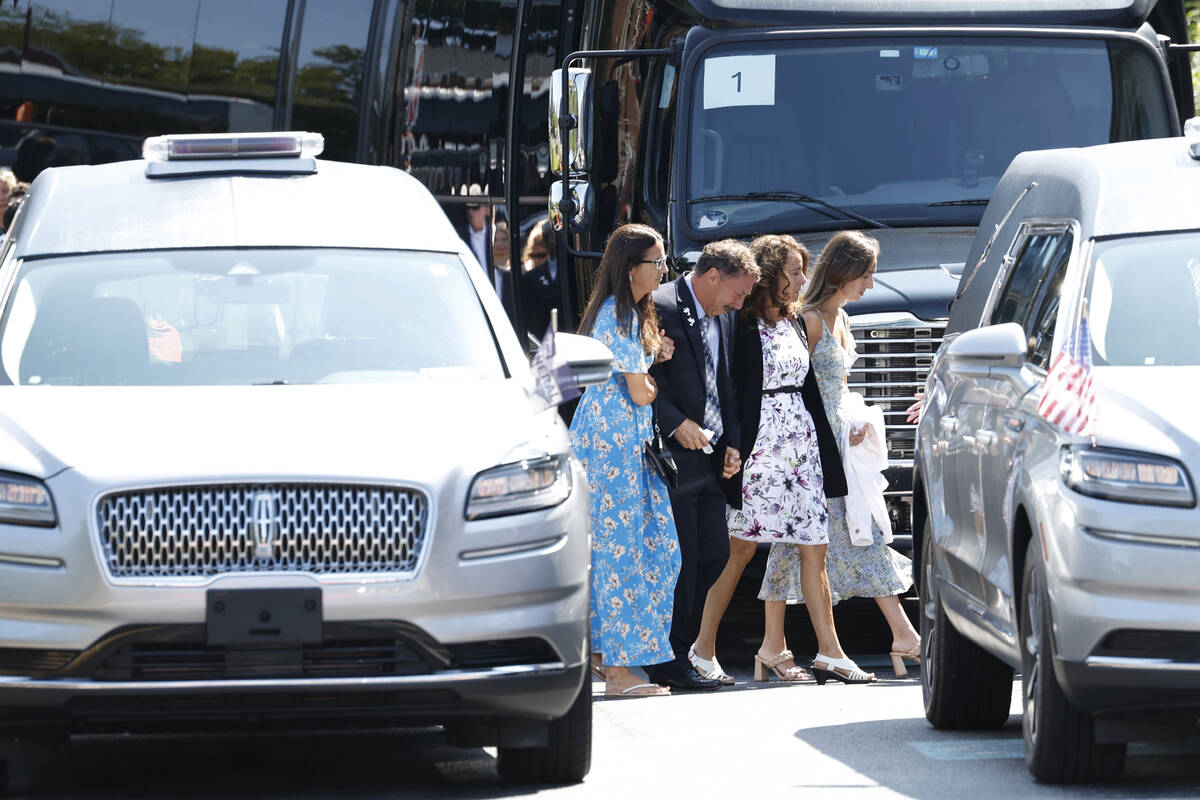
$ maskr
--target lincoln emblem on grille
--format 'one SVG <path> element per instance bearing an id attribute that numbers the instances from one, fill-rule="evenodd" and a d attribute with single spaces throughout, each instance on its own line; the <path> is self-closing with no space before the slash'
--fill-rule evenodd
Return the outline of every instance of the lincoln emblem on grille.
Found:
<path id="1" fill-rule="evenodd" d="M 255 549 L 254 554 L 256 558 L 265 559 L 273 556 L 275 543 L 278 539 L 280 525 L 278 509 L 278 500 L 275 493 L 266 491 L 254 493 L 252 501 L 252 515 Z"/>

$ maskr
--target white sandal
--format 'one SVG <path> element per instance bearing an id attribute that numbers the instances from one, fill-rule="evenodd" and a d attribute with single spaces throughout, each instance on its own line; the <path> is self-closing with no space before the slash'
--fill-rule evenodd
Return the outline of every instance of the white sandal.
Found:
<path id="1" fill-rule="evenodd" d="M 695 654 L 694 645 L 689 648 L 688 657 L 691 664 L 702 677 L 712 680 L 717 680 L 723 685 L 731 685 L 735 684 L 735 679 L 724 671 L 717 660 L 715 653 L 712 659 L 704 659 Z"/>
<path id="2" fill-rule="evenodd" d="M 836 659 L 818 653 L 812 664 L 811 670 L 818 684 L 823 686 L 828 678 L 832 678 L 847 684 L 860 684 L 873 682 L 877 679 L 873 673 L 867 673 L 862 670 L 849 658 Z M 819 667 L 817 662 L 822 662 L 825 666 Z"/>

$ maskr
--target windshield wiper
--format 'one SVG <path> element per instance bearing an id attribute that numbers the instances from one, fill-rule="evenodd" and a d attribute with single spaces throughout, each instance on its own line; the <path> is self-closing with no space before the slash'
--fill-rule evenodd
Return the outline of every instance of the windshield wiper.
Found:
<path id="1" fill-rule="evenodd" d="M 727 194 L 710 196 L 688 200 L 686 204 L 691 205 L 704 202 L 729 201 L 785 201 L 819 205 L 838 213 L 848 218 L 856 220 L 870 227 L 878 229 L 891 229 L 889 225 L 847 210 L 815 197 L 802 193 L 786 191 L 772 191 L 770 192 L 753 192 L 741 194 Z M 831 215 L 825 214 L 831 218 L 836 218 Z"/>
<path id="2" fill-rule="evenodd" d="M 986 206 L 989 202 L 991 198 L 974 198 L 970 199 L 943 201 L 928 203 L 926 207 L 962 206 Z"/>

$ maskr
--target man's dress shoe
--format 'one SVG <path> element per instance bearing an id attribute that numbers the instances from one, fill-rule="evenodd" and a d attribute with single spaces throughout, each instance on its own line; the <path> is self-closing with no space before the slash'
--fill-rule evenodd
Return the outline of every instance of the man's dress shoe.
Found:
<path id="1" fill-rule="evenodd" d="M 704 678 L 694 667 L 689 665 L 686 670 L 657 682 L 674 690 L 681 691 L 710 691 L 718 689 L 723 685 L 720 680 Z"/>

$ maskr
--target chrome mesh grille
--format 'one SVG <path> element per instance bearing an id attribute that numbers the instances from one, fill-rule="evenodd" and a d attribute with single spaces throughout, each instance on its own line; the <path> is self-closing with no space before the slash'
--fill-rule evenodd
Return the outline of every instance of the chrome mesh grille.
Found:
<path id="1" fill-rule="evenodd" d="M 423 493 L 404 488 L 355 485 L 303 484 L 258 484 L 172 487 L 107 495 L 98 504 L 98 532 L 107 564 L 113 578 L 209 577 L 225 573 L 298 571 L 321 574 L 348 573 L 402 573 L 414 570 L 427 533 L 427 500 Z"/>
<path id="2" fill-rule="evenodd" d="M 945 321 L 929 323 L 912 318 L 907 321 L 875 325 L 850 322 L 859 357 L 850 371 L 848 382 L 851 389 L 863 395 L 871 404 L 880 406 L 884 414 L 889 460 L 912 460 L 915 452 L 915 425 L 906 423 L 905 410 L 914 402 L 916 392 L 921 390 L 928 375 L 934 355 L 944 337 Z"/>

